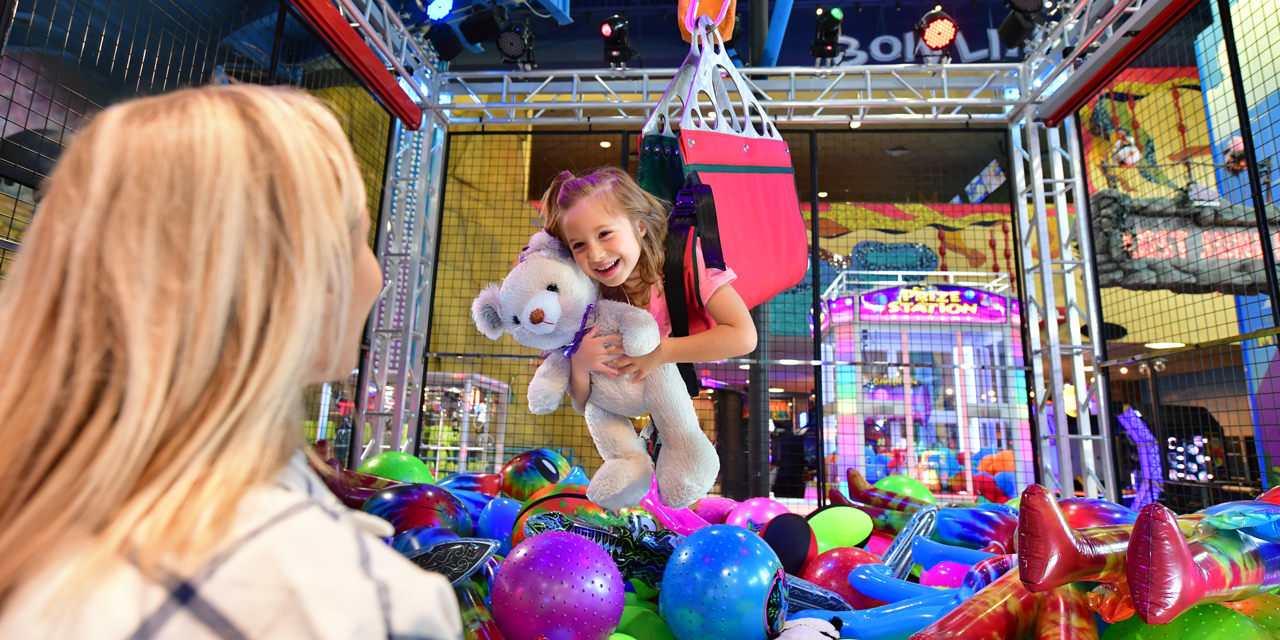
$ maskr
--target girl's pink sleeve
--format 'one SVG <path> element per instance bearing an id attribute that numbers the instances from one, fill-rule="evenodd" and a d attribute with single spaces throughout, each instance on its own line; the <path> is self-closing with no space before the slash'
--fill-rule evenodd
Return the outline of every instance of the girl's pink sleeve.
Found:
<path id="1" fill-rule="evenodd" d="M 699 288 L 702 304 L 706 305 L 714 293 L 720 288 L 733 282 L 737 279 L 736 273 L 729 267 L 723 270 L 706 267 L 700 244 L 696 248 L 697 265 L 699 270 L 698 276 Z"/>

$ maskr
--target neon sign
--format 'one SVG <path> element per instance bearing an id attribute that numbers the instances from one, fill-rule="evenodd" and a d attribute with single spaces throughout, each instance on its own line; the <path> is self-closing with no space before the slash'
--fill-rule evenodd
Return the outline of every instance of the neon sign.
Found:
<path id="1" fill-rule="evenodd" d="M 929 286 L 917 286 L 889 288 L 862 294 L 859 299 L 859 319 L 864 322 L 951 322 L 996 324 L 1008 322 L 1008 300 L 1001 296 L 975 289 L 945 285 Z"/>

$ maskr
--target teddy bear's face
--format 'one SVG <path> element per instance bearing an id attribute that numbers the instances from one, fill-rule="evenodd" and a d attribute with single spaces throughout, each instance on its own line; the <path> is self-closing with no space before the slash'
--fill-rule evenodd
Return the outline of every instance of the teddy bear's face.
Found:
<path id="1" fill-rule="evenodd" d="M 546 252 L 537 252 L 529 255 L 509 273 L 500 287 L 492 284 L 485 288 L 473 304 L 472 313 L 478 328 L 487 336 L 495 340 L 508 331 L 519 344 L 543 350 L 554 350 L 568 345 L 580 328 L 587 306 L 598 299 L 598 290 L 594 282 L 573 263 Z"/>

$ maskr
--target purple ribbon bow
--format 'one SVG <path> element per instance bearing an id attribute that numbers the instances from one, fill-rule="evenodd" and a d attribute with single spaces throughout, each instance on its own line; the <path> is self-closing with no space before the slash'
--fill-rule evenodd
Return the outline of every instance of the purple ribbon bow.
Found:
<path id="1" fill-rule="evenodd" d="M 565 347 L 562 353 L 567 358 L 571 358 L 579 348 L 587 332 L 587 323 L 594 306 L 594 304 L 588 304 L 583 316 L 580 327 L 570 344 Z"/>

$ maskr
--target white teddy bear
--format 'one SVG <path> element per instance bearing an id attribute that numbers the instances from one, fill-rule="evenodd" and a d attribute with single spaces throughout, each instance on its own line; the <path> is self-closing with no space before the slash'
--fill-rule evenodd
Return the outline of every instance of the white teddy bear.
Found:
<path id="1" fill-rule="evenodd" d="M 622 303 L 600 299 L 598 285 L 579 269 L 563 246 L 544 230 L 536 233 L 501 286 L 489 284 L 472 304 L 472 317 L 480 332 L 495 341 L 506 331 L 521 345 L 543 350 L 545 357 L 527 389 L 530 412 L 541 415 L 557 410 L 569 386 L 570 358 L 594 324 L 600 335 L 621 334 L 623 351 L 629 356 L 645 355 L 658 346 L 661 337 L 655 320 L 645 310 Z M 663 504 L 680 509 L 707 495 L 719 471 L 718 455 L 702 432 L 691 400 L 675 365 L 666 363 L 635 384 L 632 374 L 616 377 L 591 372 L 591 393 L 584 408 L 576 407 L 585 417 L 590 434 L 604 462 L 590 482 L 587 498 L 610 511 L 637 506 L 650 488 L 653 471 L 649 454 L 627 417 L 648 413 L 663 442 L 655 473 Z"/>

